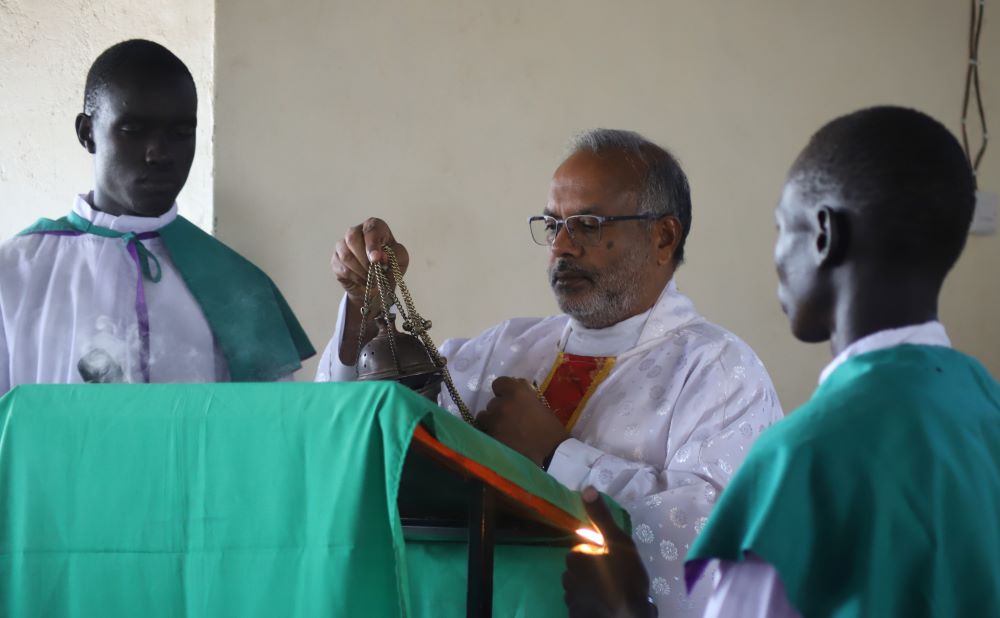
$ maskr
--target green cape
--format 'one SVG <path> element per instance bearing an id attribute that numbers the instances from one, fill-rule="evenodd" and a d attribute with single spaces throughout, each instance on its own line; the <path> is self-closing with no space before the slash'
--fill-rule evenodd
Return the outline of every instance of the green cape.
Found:
<path id="1" fill-rule="evenodd" d="M 288 375 L 301 368 L 301 361 L 316 353 L 297 319 L 278 289 L 265 273 L 234 251 L 181 216 L 177 216 L 171 223 L 157 230 L 182 278 L 201 308 L 227 363 L 231 380 L 236 382 L 272 381 Z M 77 232 L 127 239 L 128 235 L 91 224 L 78 216 L 72 215 L 55 220 L 41 219 L 20 235 Z"/>
<path id="2" fill-rule="evenodd" d="M 855 357 L 843 364 L 817 390 L 809 402 L 762 435 L 731 482 L 687 556 L 688 582 L 691 586 L 709 558 L 740 562 L 750 551 L 777 569 L 790 602 L 805 616 L 1000 616 L 1000 386 L 975 359 L 944 347 L 904 345 Z"/>

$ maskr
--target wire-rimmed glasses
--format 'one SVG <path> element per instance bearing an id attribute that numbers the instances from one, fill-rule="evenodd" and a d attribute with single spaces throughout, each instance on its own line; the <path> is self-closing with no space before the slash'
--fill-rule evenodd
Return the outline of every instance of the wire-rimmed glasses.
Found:
<path id="1" fill-rule="evenodd" d="M 528 220 L 530 232 L 535 243 L 544 246 L 551 246 L 555 240 L 561 227 L 565 226 L 572 241 L 579 246 L 592 246 L 600 243 L 603 224 L 619 221 L 640 220 L 655 220 L 664 216 L 648 213 L 639 215 L 605 216 L 584 214 L 580 215 L 574 215 L 561 219 L 546 215 L 531 216 Z"/>

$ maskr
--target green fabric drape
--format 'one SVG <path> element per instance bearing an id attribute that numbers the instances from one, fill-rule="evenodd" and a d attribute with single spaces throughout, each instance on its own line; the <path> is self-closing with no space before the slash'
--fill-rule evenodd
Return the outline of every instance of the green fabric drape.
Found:
<path id="1" fill-rule="evenodd" d="M 238 382 L 272 381 L 286 376 L 301 368 L 301 360 L 311 357 L 315 352 L 304 331 L 278 289 L 265 273 L 234 251 L 181 216 L 177 216 L 172 222 L 157 230 L 182 278 L 199 305 L 226 360 L 231 380 Z M 75 213 L 57 220 L 41 219 L 20 235 L 67 232 L 76 232 L 116 238 L 135 243 L 142 261 L 144 275 L 154 284 L 159 278 L 157 261 L 155 275 L 149 267 L 149 258 L 154 256 L 132 235 L 96 226 Z"/>
<path id="2" fill-rule="evenodd" d="M 553 618 L 567 615 L 560 578 L 565 566 L 566 548 L 511 545 L 497 545 L 495 555 L 494 596 L 494 617 L 499 618 Z M 407 541 L 406 558 L 410 582 L 410 596 L 414 615 L 432 618 L 464 618 L 466 614 L 464 587 L 467 581 L 467 546 L 459 543 L 438 543 Z"/>
<path id="3" fill-rule="evenodd" d="M 414 428 L 422 422 L 440 441 L 586 521 L 582 500 L 528 461 L 405 388 L 393 383 L 333 384 L 271 384 L 19 386 L 0 400 L 0 616 L 190 616 L 449 616 L 465 601 L 465 545 L 405 541 L 396 504 L 401 473 Z M 497 615 L 562 615 L 560 579 L 564 549 L 514 547 L 497 549 Z M 444 599 L 459 599 L 458 605 L 434 610 Z M 525 604 L 534 611 L 518 613 Z"/>
<path id="4" fill-rule="evenodd" d="M 739 561 L 750 551 L 777 568 L 791 603 L 806 617 L 1000 616 L 1000 386 L 975 359 L 943 347 L 905 345 L 854 357 L 837 369 L 817 390 L 809 402 L 762 435 L 723 494 L 707 524 L 688 554 L 689 580 L 709 558 Z"/>

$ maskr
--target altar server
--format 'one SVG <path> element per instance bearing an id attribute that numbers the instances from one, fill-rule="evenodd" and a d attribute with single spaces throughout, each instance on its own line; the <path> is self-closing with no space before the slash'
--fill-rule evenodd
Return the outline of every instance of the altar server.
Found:
<path id="1" fill-rule="evenodd" d="M 198 94 L 188 68 L 169 50 L 151 41 L 131 40 L 110 47 L 96 59 L 87 76 L 83 111 L 75 120 L 79 143 L 94 157 L 94 190 L 76 197 L 69 215 L 56 220 L 43 219 L 0 247 L 0 394 L 22 383 L 268 381 L 289 378 L 314 351 L 281 294 L 262 271 L 179 215 L 175 199 L 185 183 L 194 157 Z"/>
<path id="2" fill-rule="evenodd" d="M 791 170 L 777 212 L 779 236 L 775 251 L 780 298 L 796 338 L 811 342 L 830 340 L 833 355 L 811 400 L 763 438 L 725 496 L 689 558 L 689 575 L 693 580 L 708 559 L 724 561 L 710 616 L 1000 616 L 1000 385 L 977 360 L 953 349 L 938 316 L 938 299 L 943 281 L 964 248 L 975 204 L 974 176 L 958 142 L 940 123 L 915 110 L 885 107 L 860 111 L 828 123 L 812 139 Z"/>

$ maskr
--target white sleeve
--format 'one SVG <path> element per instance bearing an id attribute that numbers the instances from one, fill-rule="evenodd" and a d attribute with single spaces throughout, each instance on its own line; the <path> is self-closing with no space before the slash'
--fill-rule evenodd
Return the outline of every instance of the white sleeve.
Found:
<path id="1" fill-rule="evenodd" d="M 651 592 L 663 615 L 667 609 L 673 615 L 698 616 L 706 601 L 707 587 L 698 587 L 689 598 L 684 595 L 683 561 L 693 540 L 703 527 L 718 495 L 742 462 L 760 428 L 769 426 L 782 416 L 769 376 L 748 349 L 737 354 L 735 366 L 731 350 L 701 364 L 687 377 L 687 382 L 676 401 L 669 431 L 672 444 L 662 468 L 612 455 L 575 439 L 566 440 L 556 451 L 547 471 L 570 489 L 579 490 L 589 484 L 614 498 L 629 512 L 633 523 L 633 536 L 651 574 Z"/>
<path id="2" fill-rule="evenodd" d="M 347 298 L 346 293 L 340 302 L 337 321 L 333 336 L 328 343 L 318 364 L 315 378 L 315 382 L 335 382 L 354 381 L 356 377 L 354 365 L 349 366 L 342 363 L 339 356 L 340 345 L 343 338 L 347 305 Z"/>
<path id="3" fill-rule="evenodd" d="M 778 572 L 768 563 L 751 554 L 743 562 L 720 561 L 715 584 L 703 618 L 800 618 L 800 614 L 789 602 Z"/>

